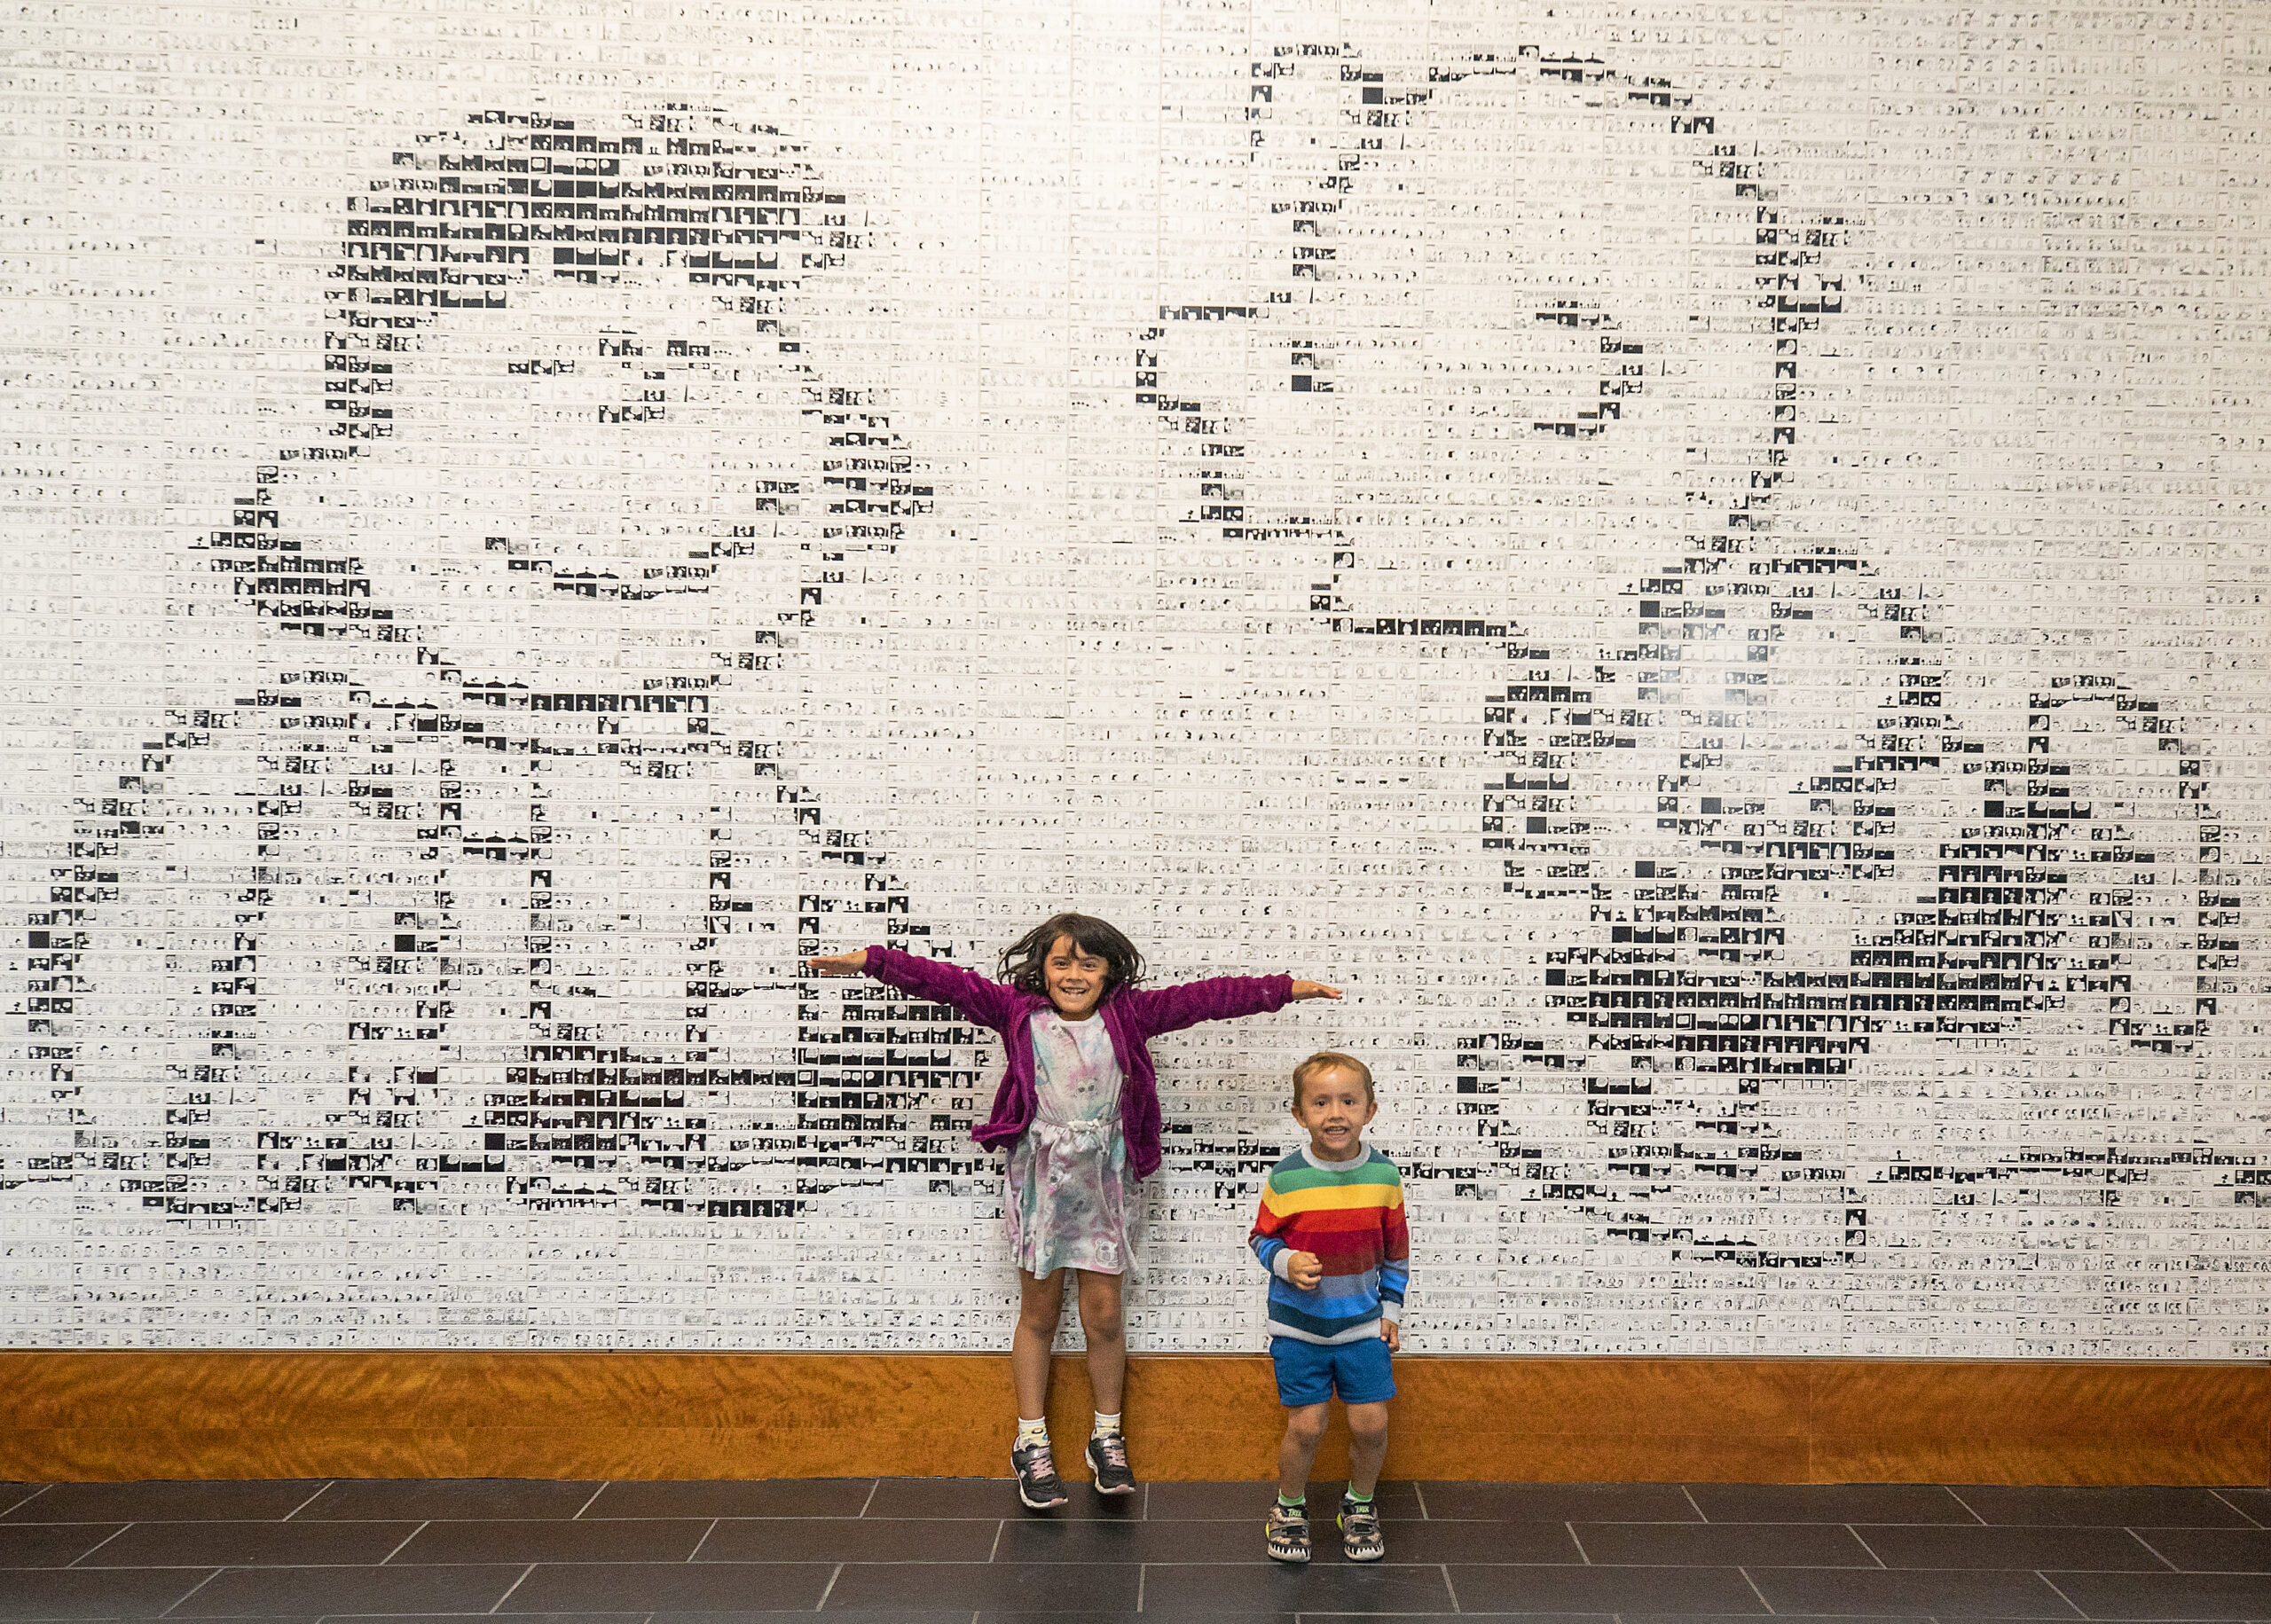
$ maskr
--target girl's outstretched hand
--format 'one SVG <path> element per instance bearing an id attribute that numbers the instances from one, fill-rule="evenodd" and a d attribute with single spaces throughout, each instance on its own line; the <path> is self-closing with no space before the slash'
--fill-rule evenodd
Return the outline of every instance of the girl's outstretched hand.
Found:
<path id="1" fill-rule="evenodd" d="M 1338 1000 L 1342 998 L 1342 992 L 1339 988 L 1314 981 L 1298 979 L 1292 982 L 1290 997 L 1292 1002 L 1320 999 Z"/>
<path id="2" fill-rule="evenodd" d="M 847 953 L 813 957 L 806 961 L 806 967 L 815 974 L 824 977 L 849 977 L 862 974 L 866 969 L 867 954 L 865 948 Z"/>

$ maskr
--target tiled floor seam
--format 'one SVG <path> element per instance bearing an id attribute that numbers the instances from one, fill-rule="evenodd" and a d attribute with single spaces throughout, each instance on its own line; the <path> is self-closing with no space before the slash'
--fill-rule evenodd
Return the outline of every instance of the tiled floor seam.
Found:
<path id="1" fill-rule="evenodd" d="M 131 1522 L 122 1524 L 110 1535 L 106 1536 L 95 1546 L 74 1559 L 71 1563 L 65 1565 L 67 1568 L 75 1568 L 86 1562 L 104 1547 L 128 1532 L 134 1526 Z"/>
<path id="2" fill-rule="evenodd" d="M 715 1535 L 723 1518 L 711 1518 L 709 1526 L 696 1541 L 683 1560 L 688 1564 L 695 1563 L 710 1539 Z"/>
<path id="3" fill-rule="evenodd" d="M 2077 1619 L 2089 1619 L 2092 1615 L 2076 1603 L 2050 1578 L 2048 1573 L 2040 1570 L 2032 1570 L 2036 1577 L 2051 1589 L 2055 1595 L 2071 1608 Z"/>
<path id="4" fill-rule="evenodd" d="M 1759 1601 L 1761 1606 L 1768 1615 L 1775 1613 L 1775 1608 L 1765 1597 L 1748 1571 L 1747 1565 L 1737 1569 Z"/>
<path id="5" fill-rule="evenodd" d="M 601 1481 L 596 1485 L 592 1494 L 569 1520 L 580 1520 L 611 1485 L 612 1479 Z"/>
<path id="6" fill-rule="evenodd" d="M 835 1566 L 829 1581 L 814 1605 L 813 1612 L 818 1612 L 824 1608 L 827 1601 L 840 1576 L 845 1565 L 839 1561 Z"/>
<path id="7" fill-rule="evenodd" d="M 304 1500 L 285 1514 L 279 1521 L 287 1521 L 329 1490 L 333 1486 L 334 1479 L 326 1479 Z"/>
<path id="8" fill-rule="evenodd" d="M 381 1558 L 380 1565 L 384 1565 L 391 1562 L 393 1557 L 397 1555 L 429 1526 L 432 1519 L 422 1520 L 385 1557 Z M 405 1566 L 417 1565 L 406 1563 Z"/>
<path id="9" fill-rule="evenodd" d="M 537 1564 L 530 1563 L 524 1568 L 523 1573 L 487 1611 L 491 1614 L 497 1613 L 506 1600 L 509 1599 L 534 1572 Z"/>
<path id="10" fill-rule="evenodd" d="M 216 1567 L 203 1579 L 169 1604 L 159 1616 L 162 1618 L 176 1617 L 175 1610 L 180 1607 L 207 1585 L 211 1584 L 225 1569 Z"/>

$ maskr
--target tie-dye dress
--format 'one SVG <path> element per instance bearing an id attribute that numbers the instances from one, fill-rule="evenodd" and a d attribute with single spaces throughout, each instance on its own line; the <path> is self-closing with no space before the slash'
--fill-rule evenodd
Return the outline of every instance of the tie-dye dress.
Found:
<path id="1" fill-rule="evenodd" d="M 1009 1216 L 1012 1256 L 1020 1268 L 1039 1277 L 1067 1267 L 1117 1275 L 1130 1266 L 1129 1227 L 1136 1182 L 1128 1157 L 1120 1111 L 1122 1075 L 1106 1024 L 1101 1016 L 1070 1024 L 1052 1010 L 1041 1010 L 1029 1023 L 1036 1064 L 1037 1111 L 1027 1131 L 1012 1145 L 1008 1160 Z"/>

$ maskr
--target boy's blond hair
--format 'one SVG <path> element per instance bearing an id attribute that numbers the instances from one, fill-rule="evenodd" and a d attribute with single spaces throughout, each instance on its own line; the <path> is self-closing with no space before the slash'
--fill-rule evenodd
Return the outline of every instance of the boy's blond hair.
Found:
<path id="1" fill-rule="evenodd" d="M 1299 1110 L 1302 1087 L 1309 1076 L 1322 1070 L 1340 1069 L 1356 1075 L 1362 1079 L 1369 1105 L 1377 1103 L 1372 1073 L 1363 1063 L 1349 1055 L 1335 1051 L 1320 1051 L 1305 1059 L 1293 1069 L 1292 1079 L 1292 1108 Z"/>

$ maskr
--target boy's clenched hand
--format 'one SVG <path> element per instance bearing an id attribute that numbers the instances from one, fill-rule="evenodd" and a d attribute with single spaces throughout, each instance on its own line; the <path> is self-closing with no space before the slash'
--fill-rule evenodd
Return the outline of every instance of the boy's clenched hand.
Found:
<path id="1" fill-rule="evenodd" d="M 1300 1290 L 1308 1291 L 1316 1289 L 1322 1278 L 1322 1264 L 1317 1255 L 1306 1251 L 1293 1251 L 1287 1259 L 1287 1281 Z"/>
<path id="2" fill-rule="evenodd" d="M 1380 1335 L 1387 1344 L 1391 1353 L 1400 1352 L 1400 1328 L 1397 1322 L 1384 1317 L 1380 1323 Z"/>

